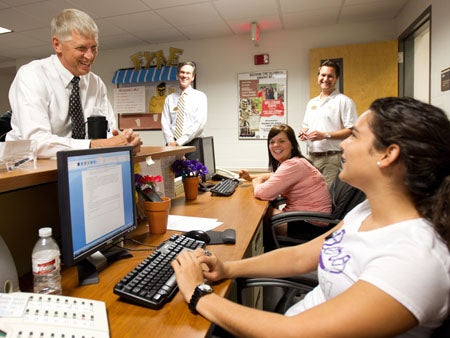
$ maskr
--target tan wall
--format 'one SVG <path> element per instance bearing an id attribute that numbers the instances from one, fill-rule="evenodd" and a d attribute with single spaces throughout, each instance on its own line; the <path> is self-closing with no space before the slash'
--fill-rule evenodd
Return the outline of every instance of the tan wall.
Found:
<path id="1" fill-rule="evenodd" d="M 350 97 L 355 101 L 358 113 L 359 115 L 366 110 L 375 98 L 390 96 L 398 96 L 398 65 L 397 61 L 398 45 L 397 40 L 392 40 L 365 44 L 358 44 L 312 49 L 310 51 L 310 97 L 316 97 L 319 93 L 320 89 L 317 83 L 317 70 L 320 64 L 320 60 L 334 58 L 343 58 L 343 80 L 344 94 Z"/>

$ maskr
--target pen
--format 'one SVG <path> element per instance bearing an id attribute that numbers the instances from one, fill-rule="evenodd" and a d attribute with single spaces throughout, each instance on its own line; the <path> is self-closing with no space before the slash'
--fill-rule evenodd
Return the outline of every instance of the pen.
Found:
<path id="1" fill-rule="evenodd" d="M 30 160 L 30 158 L 25 158 L 21 160 L 14 163 L 14 167 L 17 167 L 26 162 Z"/>

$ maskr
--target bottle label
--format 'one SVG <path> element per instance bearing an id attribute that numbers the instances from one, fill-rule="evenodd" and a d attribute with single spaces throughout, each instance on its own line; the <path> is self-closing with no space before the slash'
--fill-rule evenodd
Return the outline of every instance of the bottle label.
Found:
<path id="1" fill-rule="evenodd" d="M 50 260 L 36 260 L 33 264 L 33 273 L 35 274 L 44 275 L 49 274 L 58 269 L 60 265 L 60 261 L 59 257 L 54 257 L 54 258 L 49 261 Z"/>

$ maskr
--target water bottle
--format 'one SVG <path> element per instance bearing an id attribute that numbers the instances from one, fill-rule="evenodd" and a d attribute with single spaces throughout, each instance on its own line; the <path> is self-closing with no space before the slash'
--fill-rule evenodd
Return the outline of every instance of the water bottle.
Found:
<path id="1" fill-rule="evenodd" d="M 52 237 L 52 229 L 48 227 L 39 228 L 39 238 L 34 247 L 32 253 L 32 267 L 34 292 L 44 294 L 61 294 L 62 290 L 61 286 L 60 263 L 60 251 L 56 242 Z"/>

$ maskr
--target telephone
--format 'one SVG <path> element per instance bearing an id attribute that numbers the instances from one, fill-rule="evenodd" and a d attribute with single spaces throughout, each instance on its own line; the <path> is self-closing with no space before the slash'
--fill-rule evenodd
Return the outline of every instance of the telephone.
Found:
<path id="1" fill-rule="evenodd" d="M 232 179 L 239 179 L 239 174 L 235 173 L 225 169 L 220 168 L 216 168 L 215 174 L 214 174 L 212 178 L 213 180 Z"/>
<path id="2" fill-rule="evenodd" d="M 11 293 L 0 293 L 0 337 L 65 337 L 86 337 L 109 338 L 110 336 L 106 306 L 104 302 L 95 300 L 58 295 L 42 294 L 38 294 L 23 292 L 15 292 Z"/>

